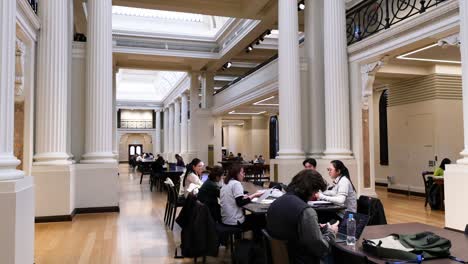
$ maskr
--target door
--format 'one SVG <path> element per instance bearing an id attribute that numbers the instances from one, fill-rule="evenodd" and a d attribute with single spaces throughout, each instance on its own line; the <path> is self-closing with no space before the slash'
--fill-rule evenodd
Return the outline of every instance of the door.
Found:
<path id="1" fill-rule="evenodd" d="M 129 158 L 135 155 L 141 155 L 143 152 L 143 145 L 141 144 L 131 144 L 128 146 L 128 150 Z"/>

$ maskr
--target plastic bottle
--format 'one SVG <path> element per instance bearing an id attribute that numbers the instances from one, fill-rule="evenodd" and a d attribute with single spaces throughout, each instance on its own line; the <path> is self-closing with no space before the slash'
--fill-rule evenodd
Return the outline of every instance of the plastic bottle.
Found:
<path id="1" fill-rule="evenodd" d="M 347 237 L 346 241 L 347 245 L 354 246 L 356 242 L 356 222 L 353 216 L 353 214 L 349 214 L 347 222 Z"/>

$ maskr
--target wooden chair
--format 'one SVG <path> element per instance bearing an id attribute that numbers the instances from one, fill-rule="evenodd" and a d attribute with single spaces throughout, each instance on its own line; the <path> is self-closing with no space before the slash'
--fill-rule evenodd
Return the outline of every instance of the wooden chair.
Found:
<path id="1" fill-rule="evenodd" d="M 264 229 L 262 229 L 263 237 L 264 237 L 265 255 L 268 264 L 290 264 L 288 250 L 286 241 L 275 239 L 270 236 L 268 232 Z M 337 262 L 337 263 L 341 263 L 342 262 Z"/>
<path id="2" fill-rule="evenodd" d="M 424 185 L 425 195 L 425 207 L 427 207 L 429 195 L 429 191 L 433 183 L 432 177 L 429 177 L 429 175 L 433 175 L 433 172 L 431 171 L 423 171 L 422 173 L 422 177 Z"/>
<path id="3" fill-rule="evenodd" d="M 367 257 L 367 256 L 360 254 L 345 247 L 336 244 L 332 244 L 332 254 L 334 262 L 335 263 L 359 264 L 365 264 L 370 263 Z"/>

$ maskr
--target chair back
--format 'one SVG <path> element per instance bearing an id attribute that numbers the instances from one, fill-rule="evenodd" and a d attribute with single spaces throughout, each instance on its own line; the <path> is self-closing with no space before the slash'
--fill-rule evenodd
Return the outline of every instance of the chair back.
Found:
<path id="1" fill-rule="evenodd" d="M 332 248 L 332 254 L 334 262 L 335 263 L 359 264 L 365 264 L 370 263 L 368 260 L 367 256 L 358 253 L 354 251 L 343 246 L 338 245 L 333 243 Z"/>
<path id="2" fill-rule="evenodd" d="M 465 233 L 464 231 L 465 235 L 468 235 L 468 223 L 465 228 Z"/>
<path id="3" fill-rule="evenodd" d="M 262 229 L 263 236 L 264 238 L 265 252 L 265 256 L 268 264 L 289 264 L 289 257 L 287 245 L 287 242 L 285 241 L 272 238 L 269 234 L 265 229 Z"/>
<path id="4" fill-rule="evenodd" d="M 357 203 L 357 213 L 368 215 L 369 217 L 368 225 L 378 225 L 387 224 L 384 208 L 380 200 L 377 198 L 361 195 L 358 200 Z"/>
<path id="5" fill-rule="evenodd" d="M 422 173 L 422 177 L 425 188 L 426 195 L 429 188 L 430 188 L 432 184 L 432 180 L 428 179 L 429 174 L 430 175 L 432 175 L 435 173 L 431 171 L 423 171 Z"/>

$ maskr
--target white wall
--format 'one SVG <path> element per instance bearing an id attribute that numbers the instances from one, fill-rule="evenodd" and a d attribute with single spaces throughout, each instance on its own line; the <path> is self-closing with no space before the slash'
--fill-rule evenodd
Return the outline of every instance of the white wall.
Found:
<path id="1" fill-rule="evenodd" d="M 384 182 L 387 176 L 394 176 L 394 181 L 390 188 L 409 190 L 419 192 L 424 192 L 421 174 L 422 170 L 431 170 L 434 168 L 428 167 L 428 161 L 433 159 L 436 154 L 439 162 L 446 157 L 454 161 L 459 157 L 459 153 L 463 146 L 462 107 L 462 100 L 436 99 L 432 100 L 388 107 L 388 133 L 389 155 L 389 166 L 380 166 L 379 141 L 378 136 L 375 137 L 375 154 L 376 178 Z M 374 115 L 375 125 L 375 134 L 379 135 L 378 126 L 378 112 Z M 376 111 L 378 108 L 378 98 L 374 98 L 374 104 L 377 103 Z"/>
<path id="2" fill-rule="evenodd" d="M 120 138 L 119 151 L 119 161 L 124 161 L 124 162 L 128 161 L 129 157 L 128 152 L 128 145 L 133 144 L 142 144 L 143 146 L 143 152 L 153 152 L 153 148 L 152 139 L 151 135 L 145 134 L 125 134 Z"/>
<path id="3" fill-rule="evenodd" d="M 130 110 L 122 109 L 121 112 L 121 120 L 139 120 L 152 121 L 153 115 L 153 111 L 151 110 Z"/>

